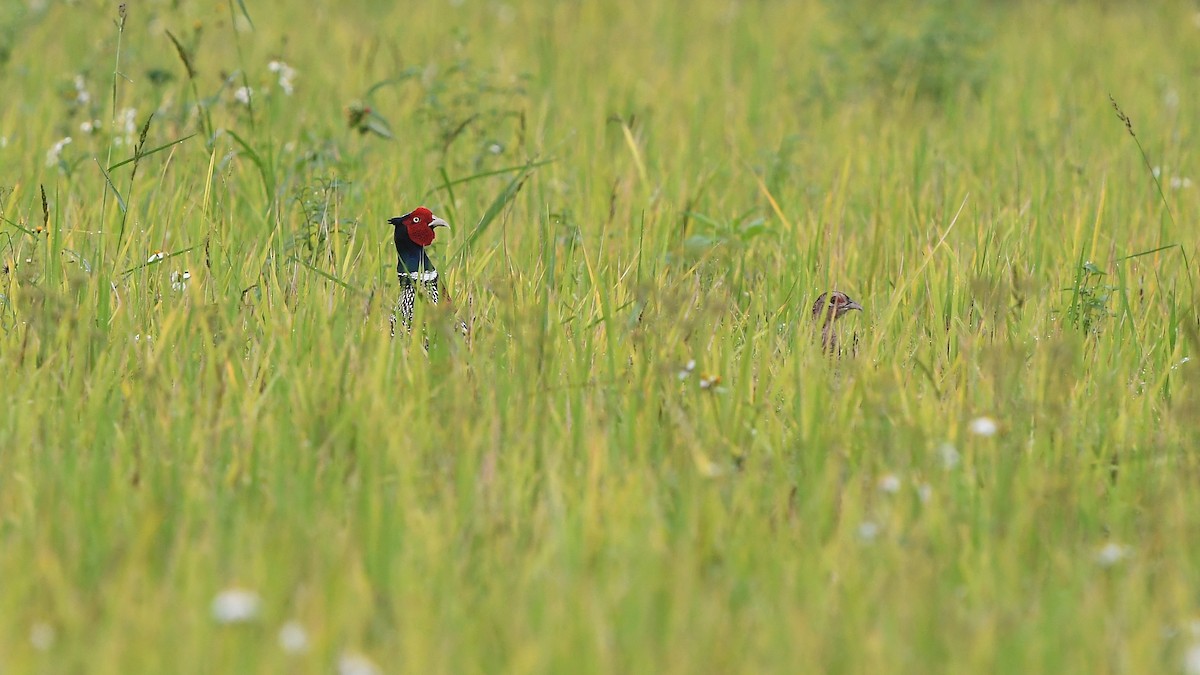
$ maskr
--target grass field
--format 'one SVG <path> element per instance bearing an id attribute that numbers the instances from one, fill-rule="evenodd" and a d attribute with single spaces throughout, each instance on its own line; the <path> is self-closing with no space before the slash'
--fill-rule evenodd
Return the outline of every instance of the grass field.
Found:
<path id="1" fill-rule="evenodd" d="M 353 3 L 260 1 L 103 3 L 27 1 L 0 8 L 0 621 L 0 673 L 1200 673 L 1200 419 L 1197 216 L 1200 205 L 1200 9 L 1195 3 L 678 1 Z M 389 218 L 423 204 L 453 223 L 432 248 L 454 306 L 422 307 L 413 336 L 390 340 L 386 321 L 398 291 Z M 866 306 L 840 323 L 856 353 L 831 360 L 813 343 L 812 300 L 833 286 Z M 454 333 L 454 316 L 472 322 L 469 342 Z"/>

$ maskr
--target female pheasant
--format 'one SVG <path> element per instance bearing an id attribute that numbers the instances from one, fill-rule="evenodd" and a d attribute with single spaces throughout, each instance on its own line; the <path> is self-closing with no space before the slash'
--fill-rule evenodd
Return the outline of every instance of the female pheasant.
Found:
<path id="1" fill-rule="evenodd" d="M 838 349 L 838 337 L 834 325 L 837 319 L 852 310 L 863 311 L 863 307 L 841 291 L 834 291 L 830 293 L 822 293 L 814 304 L 812 310 L 813 320 L 821 322 L 821 342 L 824 351 L 836 353 Z"/>

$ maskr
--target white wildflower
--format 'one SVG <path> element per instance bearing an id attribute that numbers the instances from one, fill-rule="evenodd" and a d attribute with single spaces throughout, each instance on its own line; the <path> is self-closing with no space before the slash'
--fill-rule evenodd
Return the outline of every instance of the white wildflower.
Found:
<path id="1" fill-rule="evenodd" d="M 164 259 L 168 256 L 165 251 L 159 251 L 154 253 L 147 259 L 147 263 L 153 263 Z"/>
<path id="2" fill-rule="evenodd" d="M 74 79 L 74 84 L 76 92 L 75 102 L 81 105 L 85 105 L 91 101 L 90 93 L 87 90 L 85 81 L 82 75 L 76 75 Z"/>
<path id="3" fill-rule="evenodd" d="M 875 540 L 879 534 L 881 529 L 879 525 L 872 521 L 864 521 L 857 527 L 857 534 L 860 539 L 865 542 L 871 542 Z"/>
<path id="4" fill-rule="evenodd" d="M 172 289 L 178 292 L 182 292 L 186 290 L 187 284 L 191 277 L 190 271 L 186 270 L 181 271 L 183 272 L 177 271 L 172 272 L 171 277 L 171 283 Z"/>
<path id="5" fill-rule="evenodd" d="M 1128 548 L 1117 543 L 1113 542 L 1109 542 L 1100 548 L 1096 555 L 1096 562 L 1103 567 L 1111 567 L 1125 559 L 1128 555 Z"/>
<path id="6" fill-rule="evenodd" d="M 294 93 L 294 81 L 296 74 L 296 70 L 286 63 L 278 60 L 273 60 L 268 65 L 268 69 L 278 75 L 278 85 L 288 97 Z"/>
<path id="7" fill-rule="evenodd" d="M 234 93 L 234 97 L 236 101 L 244 105 L 249 106 L 253 92 L 251 88 L 247 86 L 241 86 Z"/>
<path id="8" fill-rule="evenodd" d="M 678 376 L 679 380 L 685 380 L 694 370 L 696 366 L 696 362 L 694 359 L 690 359 L 685 365 L 684 368 L 679 371 Z"/>
<path id="9" fill-rule="evenodd" d="M 302 653 L 308 649 L 308 638 L 307 633 L 304 628 L 298 621 L 293 620 L 284 624 L 279 631 L 278 638 L 280 646 L 285 653 L 292 654 Z"/>
<path id="10" fill-rule="evenodd" d="M 928 483 L 923 483 L 917 486 L 917 494 L 918 498 L 922 504 L 928 503 L 932 497 L 932 488 Z"/>
<path id="11" fill-rule="evenodd" d="M 989 437 L 994 436 L 997 432 L 999 427 L 995 420 L 986 416 L 981 416 L 972 420 L 969 424 L 968 428 L 971 433 L 978 436 Z"/>
<path id="12" fill-rule="evenodd" d="M 1200 675 L 1200 643 L 1195 643 L 1190 646 L 1185 653 L 1184 662 L 1184 670 L 1187 675 Z"/>
<path id="13" fill-rule="evenodd" d="M 1178 189 L 1189 188 L 1193 185 L 1191 179 L 1187 177 L 1172 177 L 1169 182 L 1170 187 L 1173 189 Z"/>
<path id="14" fill-rule="evenodd" d="M 895 474 L 887 474 L 878 479 L 878 488 L 883 492 L 890 494 L 896 494 L 901 489 L 901 480 Z"/>
<path id="15" fill-rule="evenodd" d="M 382 672 L 376 664 L 365 656 L 357 653 L 348 652 L 343 654 L 338 658 L 337 669 L 337 675 L 378 675 Z"/>
<path id="16" fill-rule="evenodd" d="M 937 450 L 939 459 L 944 469 L 949 470 L 958 466 L 961 460 L 960 454 L 952 444 L 947 442 L 941 444 Z"/>
<path id="17" fill-rule="evenodd" d="M 87 134 L 91 134 L 99 130 L 101 126 L 101 120 L 86 120 L 80 124 L 80 132 Z"/>
<path id="18" fill-rule="evenodd" d="M 73 141 L 69 135 L 53 144 L 53 146 L 47 151 L 46 158 L 46 166 L 52 166 L 57 165 L 61 159 L 61 155 L 65 147 Z"/>
<path id="19" fill-rule="evenodd" d="M 137 131 L 136 116 L 137 112 L 135 108 L 124 108 L 118 112 L 114 122 L 114 131 L 123 133 L 123 136 L 119 136 L 113 139 L 115 145 L 132 144 Z"/>
<path id="20" fill-rule="evenodd" d="M 56 631 L 50 624 L 43 622 L 34 623 L 30 630 L 29 640 L 31 645 L 38 651 L 48 651 L 53 645 L 56 639 Z"/>
<path id="21" fill-rule="evenodd" d="M 258 615 L 261 603 L 259 596 L 251 591 L 239 589 L 227 589 L 217 594 L 212 603 L 211 610 L 214 618 L 217 622 L 225 624 L 244 623 L 255 619 Z"/>

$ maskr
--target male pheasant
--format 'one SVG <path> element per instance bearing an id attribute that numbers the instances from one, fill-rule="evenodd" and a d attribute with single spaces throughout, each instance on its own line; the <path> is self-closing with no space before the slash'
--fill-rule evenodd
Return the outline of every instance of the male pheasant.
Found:
<path id="1" fill-rule="evenodd" d="M 435 305 L 439 300 L 438 272 L 426 252 L 426 247 L 434 242 L 436 227 L 450 227 L 446 221 L 434 215 L 429 209 L 422 206 L 405 215 L 388 219 L 395 229 L 394 240 L 398 255 L 397 273 L 401 288 L 401 293 L 391 318 L 391 334 L 395 335 L 397 317 L 406 328 L 410 330 L 418 289 Z"/>

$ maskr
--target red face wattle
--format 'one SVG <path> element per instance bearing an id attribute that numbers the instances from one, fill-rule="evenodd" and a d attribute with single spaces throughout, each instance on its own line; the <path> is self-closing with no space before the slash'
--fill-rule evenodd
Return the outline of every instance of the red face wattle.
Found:
<path id="1" fill-rule="evenodd" d="M 419 246 L 429 246 L 434 241 L 435 235 L 434 230 L 431 224 L 434 219 L 432 212 L 424 207 L 420 207 L 408 215 L 403 221 L 410 239 Z"/>

